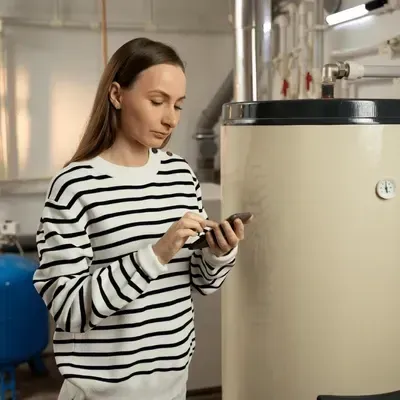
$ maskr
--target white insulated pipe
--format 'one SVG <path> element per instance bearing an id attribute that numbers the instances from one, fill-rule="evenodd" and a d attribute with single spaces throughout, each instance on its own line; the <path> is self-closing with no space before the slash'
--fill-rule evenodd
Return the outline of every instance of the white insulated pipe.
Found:
<path id="1" fill-rule="evenodd" d="M 278 26 L 279 34 L 278 36 L 279 40 L 279 51 L 276 57 L 275 62 L 276 67 L 278 72 L 281 79 L 281 98 L 285 100 L 286 96 L 283 92 L 284 83 L 287 77 L 288 73 L 288 48 L 287 31 L 289 22 L 287 17 L 285 15 L 281 14 L 274 19 L 274 25 Z"/>
<path id="2" fill-rule="evenodd" d="M 308 39 L 307 24 L 307 4 L 304 0 L 299 4 L 298 11 L 298 18 L 299 40 L 298 39 L 299 47 L 299 79 L 298 98 L 301 99 L 307 98 L 306 78 L 307 70 L 307 64 L 309 57 L 308 50 L 309 48 L 307 40 Z"/>
<path id="3" fill-rule="evenodd" d="M 297 7 L 294 3 L 288 3 L 284 8 L 284 12 L 285 10 L 288 14 L 288 23 L 289 31 L 288 50 L 290 51 L 294 51 L 297 45 Z"/>
<path id="4" fill-rule="evenodd" d="M 314 33 L 313 29 L 314 21 L 314 16 L 312 7 L 308 7 L 307 16 L 307 27 L 308 31 L 307 42 L 310 49 L 312 48 L 314 40 Z M 307 4 L 313 4 L 313 0 L 305 0 L 304 2 Z"/>
<path id="5" fill-rule="evenodd" d="M 361 57 L 369 55 L 378 54 L 385 54 L 391 56 L 392 52 L 398 52 L 399 45 L 400 41 L 400 34 L 395 36 L 376 44 L 355 48 L 350 48 L 342 50 L 335 50 L 331 52 L 331 57 L 335 60 Z"/>
<path id="6" fill-rule="evenodd" d="M 279 15 L 279 16 L 275 18 L 274 23 L 278 26 L 279 32 L 279 52 L 278 57 L 282 57 L 286 55 L 287 53 L 288 46 L 287 29 L 289 23 L 287 17 L 283 15 Z"/>
<path id="7" fill-rule="evenodd" d="M 400 78 L 400 65 L 365 65 L 349 61 L 346 61 L 345 64 L 347 64 L 349 68 L 347 79 L 352 80 L 364 78 Z"/>
<path id="8" fill-rule="evenodd" d="M 298 85 L 298 81 L 297 76 L 298 68 L 296 68 L 297 61 L 298 57 L 297 47 L 298 43 L 298 38 L 297 31 L 298 27 L 297 14 L 297 5 L 293 3 L 288 3 L 284 8 L 288 15 L 288 52 L 287 56 L 288 68 L 287 74 L 288 92 L 288 98 L 293 98 L 297 97 Z"/>
<path id="9" fill-rule="evenodd" d="M 354 58 L 361 57 L 374 54 L 374 53 L 378 53 L 381 46 L 381 44 L 377 45 L 373 45 L 362 47 L 356 48 L 352 48 L 341 50 L 335 50 L 331 52 L 331 57 L 336 60 L 342 59 L 345 58 Z"/>
<path id="10" fill-rule="evenodd" d="M 367 77 L 366 78 L 370 77 L 381 78 L 379 77 L 386 78 L 396 78 L 400 77 L 400 66 L 368 65 L 364 67 L 364 72 L 363 77 Z"/>
<path id="11" fill-rule="evenodd" d="M 320 97 L 321 69 L 324 64 L 324 28 L 325 24 L 324 13 L 324 2 L 320 0 L 314 0 L 313 6 L 314 16 L 314 26 L 313 55 L 313 64 L 312 62 L 313 69 L 312 73 L 313 81 L 313 93 L 314 97 Z"/>

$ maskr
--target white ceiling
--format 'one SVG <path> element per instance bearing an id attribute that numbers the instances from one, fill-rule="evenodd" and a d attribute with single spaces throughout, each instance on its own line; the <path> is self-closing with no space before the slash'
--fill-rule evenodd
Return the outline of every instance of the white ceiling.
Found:
<path id="1" fill-rule="evenodd" d="M 135 27 L 145 26 L 151 23 L 157 28 L 174 29 L 185 31 L 195 30 L 199 31 L 229 32 L 231 28 L 229 22 L 230 0 L 107 0 L 107 15 L 110 26 L 117 25 L 131 25 Z M 50 21 L 56 6 L 56 0 L 0 0 L 0 17 L 7 17 Z M 68 21 L 87 23 L 97 22 L 100 18 L 100 0 L 61 0 L 59 4 L 62 18 Z"/>

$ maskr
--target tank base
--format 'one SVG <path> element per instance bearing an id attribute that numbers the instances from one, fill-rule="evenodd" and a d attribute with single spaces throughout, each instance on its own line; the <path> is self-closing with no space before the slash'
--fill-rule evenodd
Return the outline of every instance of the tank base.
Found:
<path id="1" fill-rule="evenodd" d="M 17 399 L 16 394 L 16 383 L 15 368 L 10 366 L 11 367 L 0 367 L 0 399 L 4 399 L 15 400 Z"/>
<path id="2" fill-rule="evenodd" d="M 329 395 L 321 395 L 317 397 L 317 400 L 400 400 L 400 391 L 394 391 L 396 392 L 391 392 L 379 394 L 370 395 L 352 396 L 342 396 L 344 395 L 339 396 Z"/>

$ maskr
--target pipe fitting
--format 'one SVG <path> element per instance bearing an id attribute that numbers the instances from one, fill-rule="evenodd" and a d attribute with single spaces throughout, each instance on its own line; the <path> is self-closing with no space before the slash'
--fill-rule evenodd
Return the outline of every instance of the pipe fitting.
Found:
<path id="1" fill-rule="evenodd" d="M 335 84 L 337 79 L 341 79 L 347 77 L 349 74 L 349 67 L 348 63 L 340 62 L 335 63 L 325 64 L 322 69 L 321 86 L 321 97 L 327 99 L 334 98 L 334 90 Z"/>
<path id="2" fill-rule="evenodd" d="M 278 27 L 282 29 L 287 27 L 289 23 L 289 21 L 287 17 L 285 15 L 281 14 L 282 15 L 278 15 L 274 20 L 273 23 L 278 26 Z"/>
<path id="3" fill-rule="evenodd" d="M 349 67 L 348 63 L 347 63 L 339 61 L 336 63 L 325 64 L 322 69 L 322 84 L 333 84 L 335 83 L 337 79 L 341 79 L 347 77 L 349 74 Z"/>

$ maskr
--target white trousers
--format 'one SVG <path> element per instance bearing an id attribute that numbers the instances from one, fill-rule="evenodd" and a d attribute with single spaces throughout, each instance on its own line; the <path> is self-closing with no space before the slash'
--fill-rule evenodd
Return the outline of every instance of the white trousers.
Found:
<path id="1" fill-rule="evenodd" d="M 83 391 L 65 379 L 64 381 L 60 391 L 58 398 L 58 400 L 86 400 Z M 170 400 L 186 400 L 186 387 L 185 387 L 180 394 L 172 399 Z M 128 400 L 147 400 L 145 399 L 135 399 L 136 398 L 132 397 L 133 398 Z"/>

